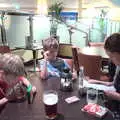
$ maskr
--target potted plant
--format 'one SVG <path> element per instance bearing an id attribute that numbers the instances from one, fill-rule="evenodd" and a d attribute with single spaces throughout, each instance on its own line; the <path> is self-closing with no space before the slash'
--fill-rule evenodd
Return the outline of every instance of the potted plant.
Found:
<path id="1" fill-rule="evenodd" d="M 102 34 L 102 39 L 103 41 L 106 35 L 105 31 L 103 31 L 107 28 L 105 28 L 106 24 L 106 16 L 108 11 L 107 11 L 103 9 L 101 9 L 100 13 L 99 24 L 100 30 Z"/>
<path id="2" fill-rule="evenodd" d="M 60 13 L 61 15 L 61 13 L 63 9 L 63 3 L 61 2 L 57 2 L 53 4 L 49 7 L 49 9 L 51 16 L 51 22 L 50 35 L 55 35 L 56 36 L 57 35 L 57 31 L 58 23 L 61 22 L 62 19 Z"/>

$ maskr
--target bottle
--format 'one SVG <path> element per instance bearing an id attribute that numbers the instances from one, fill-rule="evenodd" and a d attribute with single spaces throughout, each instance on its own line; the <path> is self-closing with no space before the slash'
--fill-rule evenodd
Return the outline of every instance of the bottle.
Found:
<path id="1" fill-rule="evenodd" d="M 82 66 L 80 67 L 79 76 L 79 95 L 82 96 L 85 94 L 84 89 L 83 83 L 84 77 L 84 67 Z"/>
<path id="2" fill-rule="evenodd" d="M 79 87 L 83 87 L 84 74 L 84 67 L 82 66 L 80 66 L 79 77 Z"/>

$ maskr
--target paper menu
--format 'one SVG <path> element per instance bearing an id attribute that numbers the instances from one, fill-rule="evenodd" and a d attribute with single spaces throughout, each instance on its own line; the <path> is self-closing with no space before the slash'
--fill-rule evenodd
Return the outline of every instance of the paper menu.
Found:
<path id="1" fill-rule="evenodd" d="M 105 90 L 116 91 L 115 87 L 113 86 L 108 86 L 100 84 L 95 84 L 91 83 L 93 84 L 89 83 L 87 82 L 89 81 L 84 80 L 83 82 L 83 86 L 89 88 L 93 88 L 99 90 L 103 90 L 104 91 Z"/>

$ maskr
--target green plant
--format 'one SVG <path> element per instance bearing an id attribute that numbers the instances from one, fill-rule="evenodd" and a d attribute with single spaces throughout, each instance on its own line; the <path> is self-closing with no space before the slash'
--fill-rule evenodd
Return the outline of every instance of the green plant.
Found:
<path id="1" fill-rule="evenodd" d="M 103 31 L 105 23 L 105 19 L 107 12 L 103 9 L 101 9 L 100 14 L 99 23 L 101 31 Z"/>
<path id="2" fill-rule="evenodd" d="M 106 16 L 108 12 L 108 10 L 103 8 L 103 9 L 100 10 L 99 22 L 98 20 L 99 24 L 99 26 L 101 34 L 101 40 L 105 40 L 104 39 L 107 33 L 106 32 Z"/>
<path id="3" fill-rule="evenodd" d="M 56 18 L 58 20 L 62 19 L 61 18 L 60 14 L 63 9 L 63 3 L 61 2 L 57 3 L 55 3 L 50 6 L 49 9 L 52 15 L 52 17 Z"/>
<path id="4" fill-rule="evenodd" d="M 61 2 L 57 2 L 53 4 L 49 7 L 50 14 L 51 12 L 51 18 L 52 16 L 51 22 L 50 35 L 56 35 L 57 33 L 57 29 L 58 23 L 62 20 L 61 15 L 60 15 L 63 9 L 63 3 Z"/>

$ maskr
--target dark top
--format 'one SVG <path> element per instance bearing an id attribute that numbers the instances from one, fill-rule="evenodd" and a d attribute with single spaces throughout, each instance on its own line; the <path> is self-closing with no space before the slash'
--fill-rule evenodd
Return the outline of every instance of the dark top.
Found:
<path id="1" fill-rule="evenodd" d="M 116 111 L 120 112 L 120 101 L 116 100 L 108 100 L 107 105 L 108 108 L 112 111 Z M 115 78 L 114 83 L 114 87 L 116 88 L 116 92 L 120 93 L 120 71 L 119 71 Z"/>
<path id="2" fill-rule="evenodd" d="M 119 73 L 118 73 L 114 82 L 114 85 L 116 89 L 116 92 L 120 93 L 120 70 Z"/>

